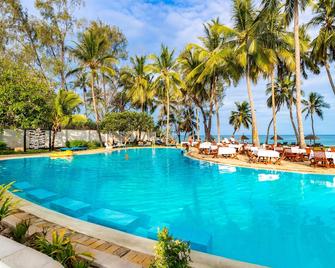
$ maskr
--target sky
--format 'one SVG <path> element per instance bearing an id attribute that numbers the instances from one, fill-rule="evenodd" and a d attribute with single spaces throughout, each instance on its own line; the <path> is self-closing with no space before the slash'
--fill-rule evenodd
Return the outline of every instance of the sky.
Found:
<path id="1" fill-rule="evenodd" d="M 119 27 L 128 39 L 129 56 L 150 54 L 159 52 L 161 44 L 165 44 L 179 52 L 190 42 L 199 42 L 198 37 L 203 35 L 203 24 L 218 17 L 223 24 L 231 25 L 231 0 L 106 0 L 86 0 L 85 5 L 75 14 L 79 17 L 88 20 L 99 20 Z M 335 134 L 335 121 L 334 117 L 335 97 L 330 87 L 325 71 L 324 70 L 317 76 L 310 74 L 308 80 L 304 80 L 302 86 L 306 96 L 311 92 L 317 92 L 325 97 L 326 101 L 332 106 L 324 111 L 324 120 L 316 119 L 316 134 Z M 228 123 L 229 114 L 235 107 L 234 102 L 248 100 L 245 82 L 243 78 L 236 87 L 232 86 L 226 90 L 226 96 L 220 111 L 221 117 L 221 133 L 227 135 L 232 133 L 233 129 Z M 259 133 L 264 135 L 272 115 L 271 109 L 267 108 L 265 91 L 267 82 L 261 78 L 256 85 L 252 85 L 258 122 Z M 278 133 L 282 135 L 293 133 L 287 109 L 283 109 L 278 115 Z M 29 9 L 33 10 L 34 0 L 23 0 L 23 5 Z M 311 134 L 310 120 L 304 120 L 305 134 Z M 303 22 L 307 22 L 311 16 L 311 11 L 307 10 L 301 17 Z M 250 134 L 249 130 L 241 129 L 240 134 Z M 216 125 L 215 121 L 211 133 L 216 134 Z M 335 69 L 333 64 L 331 72 L 335 77 Z M 314 35 L 316 29 L 312 29 L 311 34 Z"/>

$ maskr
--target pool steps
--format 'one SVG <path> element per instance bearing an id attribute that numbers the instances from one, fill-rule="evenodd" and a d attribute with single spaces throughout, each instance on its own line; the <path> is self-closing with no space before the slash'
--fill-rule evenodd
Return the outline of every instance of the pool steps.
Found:
<path id="1" fill-rule="evenodd" d="M 137 211 L 128 210 L 125 212 L 103 208 L 98 209 L 90 213 L 88 213 L 91 207 L 90 205 L 84 202 L 65 197 L 56 199 L 58 196 L 53 192 L 42 189 L 35 189 L 26 192 L 26 196 L 31 199 L 41 203 L 49 203 L 50 208 L 65 214 L 78 218 L 86 215 L 88 221 L 123 231 L 137 230 L 135 231 L 151 239 L 157 240 L 157 235 L 158 229 L 163 229 L 163 227 L 167 227 L 175 238 L 181 238 L 185 241 L 189 241 L 191 245 L 192 249 L 207 252 L 211 245 L 212 238 L 210 234 L 194 227 L 193 228 L 189 226 L 187 228 L 179 226 L 172 226 L 168 223 L 162 223 L 154 225 L 147 225 L 148 221 L 147 215 Z M 16 189 L 29 189 L 34 188 L 28 183 L 23 182 L 17 185 Z"/>
<path id="2" fill-rule="evenodd" d="M 28 182 L 27 181 L 24 181 L 16 183 L 12 186 L 16 189 L 21 191 L 25 191 L 34 189 L 35 187 Z"/>
<path id="3" fill-rule="evenodd" d="M 91 222 L 104 225 L 109 227 L 118 229 L 124 231 L 128 231 L 136 227 L 138 223 L 139 219 L 139 217 L 117 211 L 104 208 L 102 208 L 88 214 L 88 220 Z"/>
<path id="4" fill-rule="evenodd" d="M 45 203 L 54 200 L 57 196 L 57 194 L 53 192 L 45 190 L 41 188 L 37 188 L 39 189 L 36 189 L 26 192 L 26 196 L 31 199 L 36 201 L 40 203 Z"/>
<path id="5" fill-rule="evenodd" d="M 58 199 L 51 202 L 50 203 L 50 207 L 60 212 L 62 212 L 71 216 L 75 217 L 79 217 L 84 214 L 88 212 L 91 207 L 90 205 L 84 202 L 65 197 L 64 198 Z"/>

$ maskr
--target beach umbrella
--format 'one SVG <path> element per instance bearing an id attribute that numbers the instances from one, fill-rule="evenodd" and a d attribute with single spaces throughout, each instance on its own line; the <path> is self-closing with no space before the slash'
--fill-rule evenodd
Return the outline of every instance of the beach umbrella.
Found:
<path id="1" fill-rule="evenodd" d="M 309 135 L 305 136 L 305 139 L 309 140 L 311 145 L 311 141 L 313 140 L 315 144 L 315 140 L 319 140 L 320 138 L 318 136 L 314 135 L 310 134 L 312 135 Z"/>
<path id="2" fill-rule="evenodd" d="M 247 136 L 243 135 L 240 137 L 241 142 L 242 141 L 244 141 L 249 139 Z"/>
<path id="3" fill-rule="evenodd" d="M 285 140 L 279 135 L 277 135 L 277 140 Z M 272 136 L 271 140 L 274 140 L 274 136 Z"/>

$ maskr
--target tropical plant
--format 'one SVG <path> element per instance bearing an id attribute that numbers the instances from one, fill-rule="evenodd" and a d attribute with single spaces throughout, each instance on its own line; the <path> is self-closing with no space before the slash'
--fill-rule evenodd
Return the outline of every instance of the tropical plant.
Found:
<path id="1" fill-rule="evenodd" d="M 235 134 L 242 126 L 248 129 L 249 129 L 250 124 L 252 124 L 252 120 L 250 107 L 248 102 L 244 101 L 242 103 L 236 102 L 235 101 L 236 109 L 236 110 L 231 112 L 231 114 L 229 120 L 229 124 L 233 126 L 234 130 L 233 135 L 234 137 Z"/>
<path id="2" fill-rule="evenodd" d="M 0 141 L 0 150 L 6 150 L 7 149 L 7 145 L 4 141 Z"/>
<path id="3" fill-rule="evenodd" d="M 112 65 L 116 62 L 115 55 L 109 51 L 109 48 L 105 45 L 109 43 L 105 35 L 103 35 L 98 31 L 94 30 L 94 28 L 88 28 L 80 37 L 78 42 L 76 43 L 76 47 L 72 49 L 72 53 L 79 62 L 79 67 L 69 72 L 68 75 L 79 72 L 90 72 L 91 86 L 91 91 L 95 116 L 99 138 L 101 144 L 102 146 L 102 140 L 99 128 L 100 117 L 99 115 L 95 84 L 98 73 L 99 72 L 112 74 L 116 73 Z"/>
<path id="4" fill-rule="evenodd" d="M 284 105 L 288 108 L 290 117 L 291 124 L 294 131 L 297 144 L 298 142 L 298 134 L 295 121 L 293 114 L 293 108 L 295 104 L 295 99 L 294 95 L 295 89 L 295 85 L 294 80 L 292 80 L 290 75 L 286 75 L 275 80 L 274 85 L 269 84 L 266 90 L 266 95 L 270 95 L 267 100 L 267 104 L 268 108 L 273 107 L 273 97 L 274 95 L 276 110 L 275 108 L 276 115 Z M 266 139 L 264 143 L 268 143 L 269 136 L 269 132 L 271 125 L 273 122 L 273 117 L 268 124 Z M 274 86 L 274 94 L 272 93 Z"/>
<path id="5" fill-rule="evenodd" d="M 163 230 L 158 232 L 158 241 L 155 247 L 155 258 L 154 262 L 149 266 L 152 268 L 187 268 L 191 267 L 189 263 L 191 262 L 190 253 L 190 244 L 179 240 L 175 240 L 169 233 L 168 228 L 163 228 Z"/>
<path id="6" fill-rule="evenodd" d="M 154 127 L 153 118 L 146 113 L 142 113 L 126 111 L 127 112 L 114 112 L 107 114 L 101 123 L 101 128 L 105 133 L 112 132 L 120 132 L 124 138 L 124 142 L 127 143 L 130 137 L 134 131 L 138 131 L 140 133 L 143 131 L 151 131 Z"/>
<path id="7" fill-rule="evenodd" d="M 152 79 L 147 70 L 146 61 L 146 56 L 136 56 L 130 58 L 132 66 L 124 69 L 121 72 L 121 80 L 127 92 L 127 96 L 131 101 L 134 106 L 140 108 L 142 112 L 148 111 L 149 107 L 152 106 L 152 102 L 155 95 L 155 91 L 152 85 Z"/>
<path id="8" fill-rule="evenodd" d="M 68 268 L 77 267 L 84 267 L 84 268 L 88 267 L 93 258 L 91 254 L 86 252 L 78 254 L 75 250 L 71 243 L 71 240 L 66 236 L 64 231 L 60 232 L 53 231 L 50 243 L 44 234 L 38 235 L 34 243 L 35 248 L 41 252 L 49 256 L 55 260 L 61 263 L 64 267 Z M 82 256 L 88 258 L 88 261 L 83 261 Z"/>
<path id="9" fill-rule="evenodd" d="M 74 114 L 79 111 L 79 108 L 82 103 L 81 97 L 74 92 L 61 89 L 56 96 L 54 103 L 53 120 L 52 131 L 53 129 L 52 144 L 52 148 L 54 148 L 56 133 L 60 131 L 62 127 L 65 127 L 71 123 L 86 122 L 87 118 L 83 115 L 79 114 Z"/>
<path id="10" fill-rule="evenodd" d="M 314 119 L 314 114 L 315 114 L 321 119 L 323 119 L 323 109 L 326 108 L 330 108 L 330 105 L 324 101 L 324 97 L 321 95 L 315 92 L 311 92 L 308 97 L 308 98 L 303 100 L 302 102 L 305 107 L 303 109 L 303 113 L 306 113 L 305 117 L 306 119 L 310 116 L 311 122 L 312 132 L 313 136 L 315 136 Z"/>
<path id="11" fill-rule="evenodd" d="M 179 74 L 176 70 L 176 61 L 174 58 L 174 50 L 170 51 L 167 46 L 161 45 L 161 51 L 159 55 L 151 55 L 152 63 L 148 66 L 148 70 L 155 74 L 156 78 L 153 85 L 157 92 L 158 98 L 165 99 L 166 113 L 166 145 L 169 141 L 170 127 L 170 99 L 177 96 L 181 96 L 181 92 L 179 87 L 183 85 Z"/>
<path id="12" fill-rule="evenodd" d="M 335 60 L 335 2 L 332 0 L 318 0 L 313 7 L 314 17 L 310 20 L 309 25 L 320 27 L 318 34 L 312 42 L 311 44 L 312 48 L 312 56 L 320 65 L 325 67 L 329 82 L 335 95 L 335 85 L 330 70 L 330 62 Z"/>
<path id="13" fill-rule="evenodd" d="M 300 43 L 299 20 L 299 9 L 304 10 L 308 4 L 309 4 L 310 0 L 284 0 L 286 18 L 287 26 L 294 19 L 294 40 L 295 62 L 295 80 L 296 86 L 295 84 L 296 94 L 296 108 L 298 128 L 299 140 L 299 144 L 302 148 L 306 147 L 303 125 L 302 114 L 301 100 L 302 96 L 301 91 L 301 58 Z"/>
<path id="14" fill-rule="evenodd" d="M 264 36 L 265 27 L 266 23 L 261 20 L 260 14 L 258 14 L 251 0 L 235 0 L 233 3 L 233 27 L 232 29 L 222 24 L 218 29 L 222 32 L 225 32 L 227 36 L 230 36 L 228 43 L 233 46 L 236 63 L 240 65 L 242 69 L 240 77 L 244 74 L 246 78 L 247 90 L 252 120 L 252 140 L 255 147 L 260 145 L 257 125 L 256 112 L 254 102 L 253 93 L 251 87 L 251 81 L 256 82 L 261 74 L 270 74 L 276 61 L 276 55 L 273 50 L 268 47 L 267 40 Z"/>
<path id="15" fill-rule="evenodd" d="M 15 182 L 10 182 L 12 183 L 5 184 L 1 184 L 0 187 L 0 222 L 6 217 L 10 215 L 15 208 L 18 202 L 19 201 L 15 201 L 12 195 L 8 193 L 12 188 L 12 187 Z M 16 190 L 12 190 L 12 192 L 16 192 Z"/>
<path id="16" fill-rule="evenodd" d="M 205 132 L 207 140 L 210 136 L 212 115 L 215 106 L 217 129 L 217 139 L 220 143 L 220 117 L 219 112 L 220 104 L 224 96 L 224 86 L 225 84 L 229 85 L 232 75 L 232 64 L 226 59 L 231 55 L 232 51 L 230 47 L 226 45 L 226 37 L 219 29 L 220 24 L 218 19 L 210 21 L 212 23 L 205 24 L 204 27 L 205 36 L 199 38 L 202 44 L 201 45 L 195 44 L 190 44 L 187 49 L 194 49 L 198 55 L 199 63 L 186 77 L 187 81 L 194 80 L 196 84 L 202 84 L 205 82 L 209 82 L 209 101 L 208 124 Z"/>
<path id="17" fill-rule="evenodd" d="M 30 226 L 31 225 L 30 220 L 22 220 L 22 221 L 16 224 L 16 226 L 11 228 L 11 237 L 16 241 L 20 243 L 24 243 L 26 239 L 27 232 Z"/>

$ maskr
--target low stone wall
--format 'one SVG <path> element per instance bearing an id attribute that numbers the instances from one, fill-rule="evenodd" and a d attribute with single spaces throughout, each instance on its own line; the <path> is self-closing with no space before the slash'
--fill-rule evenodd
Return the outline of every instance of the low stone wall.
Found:
<path id="1" fill-rule="evenodd" d="M 98 134 L 96 130 L 73 130 L 65 129 L 61 131 L 56 133 L 55 143 L 55 147 L 64 147 L 66 142 L 67 141 L 76 140 L 95 141 L 99 141 Z M 4 129 L 0 134 L 0 140 L 5 142 L 9 148 L 24 147 L 24 131 L 19 129 L 15 130 L 11 129 Z M 101 134 L 103 142 L 113 139 L 117 142 L 118 141 L 123 141 L 122 136 L 117 133 L 110 133 L 108 134 Z M 156 136 L 154 132 L 148 133 L 143 132 L 140 137 L 144 140 L 150 140 L 154 141 Z M 49 147 L 49 139 L 50 135 L 49 130 L 45 130 L 45 142 L 44 147 L 47 148 Z M 130 141 L 136 140 L 137 133 L 133 132 L 131 136 Z M 29 135 L 27 135 L 26 142 L 28 148 L 30 143 L 29 139 Z"/>

